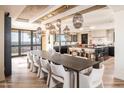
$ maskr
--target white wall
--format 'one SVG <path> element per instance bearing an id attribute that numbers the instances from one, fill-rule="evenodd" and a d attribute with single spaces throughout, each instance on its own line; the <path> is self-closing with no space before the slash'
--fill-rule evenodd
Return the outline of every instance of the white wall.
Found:
<path id="1" fill-rule="evenodd" d="M 118 11 L 120 12 L 116 12 L 114 13 L 115 17 L 114 15 L 115 19 L 115 76 L 116 78 L 124 80 L 124 20 L 123 22 L 124 16 L 124 11 Z"/>
<path id="2" fill-rule="evenodd" d="M 112 30 L 107 30 L 107 40 L 111 42 L 114 42 L 114 29 L 110 29 Z"/>
<path id="3" fill-rule="evenodd" d="M 2 11 L 0 11 L 0 81 L 1 81 L 5 80 L 4 73 L 4 12 Z"/>

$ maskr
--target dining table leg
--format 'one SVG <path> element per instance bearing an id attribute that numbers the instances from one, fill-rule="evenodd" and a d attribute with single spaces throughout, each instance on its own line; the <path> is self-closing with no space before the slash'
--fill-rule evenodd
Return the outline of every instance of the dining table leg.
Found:
<path id="1" fill-rule="evenodd" d="M 79 88 L 79 72 L 77 70 L 77 88 Z"/>

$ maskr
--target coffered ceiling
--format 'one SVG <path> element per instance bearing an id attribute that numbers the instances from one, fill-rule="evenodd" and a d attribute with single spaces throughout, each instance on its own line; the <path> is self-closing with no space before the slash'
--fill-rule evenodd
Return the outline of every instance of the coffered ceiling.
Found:
<path id="1" fill-rule="evenodd" d="M 17 5 L 8 5 L 10 6 L 4 5 L 6 6 L 0 6 L 0 9 L 2 9 L 6 11 L 7 12 L 9 12 L 11 17 L 16 20 L 21 21 L 34 22 L 39 22 L 37 23 L 41 22 L 40 23 L 44 21 L 48 21 L 49 19 L 58 18 L 59 18 L 58 16 L 62 15 L 64 16 L 59 17 L 62 19 L 68 18 L 71 17 L 74 13 L 81 12 L 79 13 L 83 14 L 93 11 L 100 9 L 107 6 L 102 5 L 100 6 L 97 5 L 97 6 L 86 5 L 88 6 L 84 5 L 81 6 L 77 5 L 22 5 L 24 6 L 20 5 L 19 6 Z M 50 20 L 53 21 L 55 20 Z"/>
<path id="2" fill-rule="evenodd" d="M 43 11 L 44 9 L 48 7 L 48 5 L 28 5 L 30 6 L 26 6 L 24 10 L 23 8 L 23 10 L 19 16 L 18 16 L 17 20 L 27 20 L 28 21 L 32 18 L 38 13 Z"/>
<path id="3" fill-rule="evenodd" d="M 82 15 L 84 19 L 84 21 L 83 25 L 89 26 L 92 25 L 101 25 L 111 23 L 113 22 L 113 16 L 111 10 L 105 5 L 4 5 L 0 5 L 0 10 L 2 10 L 6 12 L 9 12 L 11 17 L 12 17 L 12 24 L 14 24 L 13 28 L 14 26 L 15 28 L 17 24 L 21 24 L 20 25 L 16 27 L 25 27 L 27 25 L 24 25 L 22 26 L 22 22 L 26 22 L 23 24 L 30 24 L 28 25 L 27 26 L 33 26 L 30 28 L 34 27 L 34 29 L 35 29 L 42 24 L 43 25 L 47 23 L 53 22 L 53 23 L 58 19 L 62 19 L 63 22 L 62 22 L 64 26 L 64 24 L 71 25 L 70 27 L 73 28 L 72 19 L 74 14 L 78 12 L 80 12 Z M 32 25 L 35 24 L 35 26 Z"/>
<path id="4" fill-rule="evenodd" d="M 52 17 L 67 11 L 77 6 L 78 5 L 62 5 L 62 6 L 55 10 L 54 10 L 43 16 L 34 22 L 42 22 L 49 19 L 49 18 L 53 18 Z"/>

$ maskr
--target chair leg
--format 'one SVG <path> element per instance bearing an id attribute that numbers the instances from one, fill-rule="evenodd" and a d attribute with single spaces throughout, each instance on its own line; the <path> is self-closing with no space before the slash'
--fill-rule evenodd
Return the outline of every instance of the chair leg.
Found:
<path id="1" fill-rule="evenodd" d="M 41 76 L 40 75 L 41 68 L 39 66 L 38 68 L 37 77 Z"/>
<path id="2" fill-rule="evenodd" d="M 48 85 L 49 88 L 53 88 L 57 85 L 55 81 L 54 81 L 52 77 L 50 79 L 49 87 Z"/>
<path id="3" fill-rule="evenodd" d="M 51 75 L 52 74 L 48 73 L 47 82 L 47 86 L 49 87 Z"/>
<path id="4" fill-rule="evenodd" d="M 33 66 L 32 72 L 36 73 L 37 71 L 37 67 L 35 66 Z"/>
<path id="5" fill-rule="evenodd" d="M 101 88 L 104 88 L 104 85 L 102 81 L 101 86 Z"/>
<path id="6" fill-rule="evenodd" d="M 29 69 L 32 73 L 33 67 L 33 63 L 30 63 L 30 69 Z"/>
<path id="7" fill-rule="evenodd" d="M 27 59 L 27 68 L 30 69 L 30 66 L 29 59 Z"/>
<path id="8" fill-rule="evenodd" d="M 43 71 L 41 69 L 40 73 L 40 77 L 39 78 L 41 79 L 45 77 L 45 75 Z"/>
<path id="9" fill-rule="evenodd" d="M 104 88 L 103 82 L 97 87 L 100 88 Z"/>

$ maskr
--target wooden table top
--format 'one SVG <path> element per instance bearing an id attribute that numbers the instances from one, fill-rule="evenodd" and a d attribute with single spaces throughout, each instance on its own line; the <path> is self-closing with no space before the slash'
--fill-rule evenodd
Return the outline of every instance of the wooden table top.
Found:
<path id="1" fill-rule="evenodd" d="M 73 56 L 66 55 L 57 53 L 52 54 L 54 55 L 47 53 L 49 52 L 43 51 L 41 53 L 42 58 L 48 59 L 48 60 L 53 62 L 57 64 L 60 64 L 69 69 L 71 69 L 75 71 L 80 71 L 92 66 L 100 63 L 100 61 L 93 61 L 81 58 Z"/>

